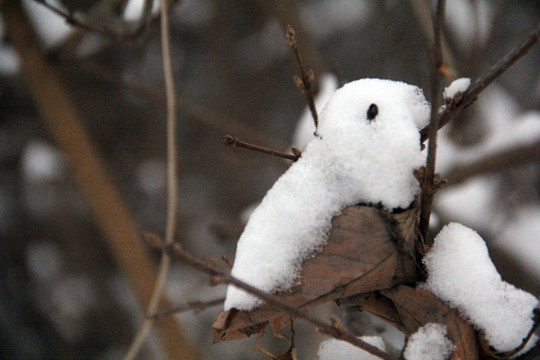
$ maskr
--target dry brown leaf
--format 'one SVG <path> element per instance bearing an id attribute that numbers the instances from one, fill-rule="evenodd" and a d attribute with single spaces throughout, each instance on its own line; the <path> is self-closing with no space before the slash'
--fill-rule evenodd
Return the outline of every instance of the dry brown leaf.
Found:
<path id="1" fill-rule="evenodd" d="M 314 256 L 305 260 L 302 266 L 300 284 L 289 292 L 279 294 L 283 302 L 299 308 L 305 308 L 330 301 L 372 291 L 391 288 L 397 285 L 415 282 L 416 278 L 414 255 L 415 223 L 418 209 L 414 208 L 395 214 L 390 214 L 380 209 L 367 206 L 352 206 L 343 210 L 341 215 L 333 218 L 332 227 L 327 244 Z M 246 328 L 272 319 L 281 313 L 264 305 L 250 312 L 238 311 L 222 312 L 213 327 L 219 340 L 230 339 L 224 333 Z"/>
<path id="2" fill-rule="evenodd" d="M 404 332 L 408 335 L 410 335 L 417 331 L 419 327 L 423 326 L 429 323 L 438 323 L 447 327 L 448 337 L 454 344 L 456 348 L 450 359 L 453 360 L 474 360 L 479 358 L 476 334 L 472 326 L 464 319 L 459 314 L 456 309 L 451 309 L 433 294 L 425 290 L 402 285 L 392 289 L 380 292 L 393 301 L 395 307 L 401 318 Z"/>

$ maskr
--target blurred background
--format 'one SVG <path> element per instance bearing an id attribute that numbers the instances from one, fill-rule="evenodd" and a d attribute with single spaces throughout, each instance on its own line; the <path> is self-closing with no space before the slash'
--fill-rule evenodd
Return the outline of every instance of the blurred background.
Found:
<path id="1" fill-rule="evenodd" d="M 51 0 L 47 3 L 75 19 L 109 34 L 102 35 L 73 26 L 38 1 L 20 1 L 30 24 L 10 22 L 0 21 L 0 335 L 0 359 L 121 359 L 144 316 L 129 279 L 118 262 L 118 248 L 111 245 L 86 197 L 82 194 L 74 173 L 72 156 L 59 147 L 36 102 L 12 34 L 26 27 L 37 34 L 40 48 L 77 111 L 78 117 L 138 230 L 164 234 L 166 205 L 166 112 L 157 5 L 144 17 L 141 0 Z M 186 0 L 177 2 L 171 10 L 172 57 L 178 98 L 179 228 L 177 242 L 204 259 L 234 258 L 235 244 L 242 229 L 246 208 L 260 200 L 275 180 L 288 168 L 285 160 L 224 145 L 223 136 L 229 134 L 251 143 L 285 151 L 292 145 L 301 147 L 299 135 L 293 136 L 300 119 L 308 117 L 304 98 L 291 80 L 298 70 L 284 37 L 287 23 L 295 28 L 305 65 L 314 70 L 321 104 L 337 85 L 366 76 L 405 81 L 423 88 L 429 100 L 429 42 L 431 1 L 323 0 L 273 1 L 211 0 Z M 505 280 L 540 296 L 540 148 L 540 51 L 537 46 L 480 95 L 478 101 L 441 132 L 438 171 L 454 181 L 436 195 L 433 233 L 450 221 L 458 221 L 477 230 L 488 243 L 493 260 Z M 540 2 L 533 0 L 448 0 L 445 30 L 445 57 L 451 69 L 447 83 L 456 77 L 470 77 L 473 81 L 531 32 L 540 20 Z M 174 317 L 186 344 L 202 359 L 264 359 L 250 339 L 212 345 L 211 325 L 220 310 L 219 306 L 196 314 L 184 313 Z M 224 286 L 211 287 L 208 277 L 174 262 L 167 284 L 168 306 L 192 300 L 207 300 L 222 297 Z M 320 338 L 310 326 L 299 325 L 300 358 L 314 358 Z M 151 336 L 139 358 L 144 359 L 168 359 L 158 331 Z M 465 173 L 464 169 L 487 157 L 496 165 L 478 175 Z M 146 256 L 156 265 L 160 253 L 140 241 Z M 288 346 L 268 340 L 264 345 L 282 353 Z M 114 222 L 118 214 L 111 212 L 104 215 Z M 510 160 L 499 155 L 514 153 Z M 107 36 L 113 34 L 132 34 L 136 36 Z M 128 257 L 133 249 L 123 248 Z"/>

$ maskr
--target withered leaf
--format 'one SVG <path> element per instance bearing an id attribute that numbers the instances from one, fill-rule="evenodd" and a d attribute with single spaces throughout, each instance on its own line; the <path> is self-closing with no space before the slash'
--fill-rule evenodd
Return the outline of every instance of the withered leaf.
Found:
<path id="1" fill-rule="evenodd" d="M 388 289 L 399 284 L 414 283 L 416 274 L 414 256 L 415 222 L 417 211 L 416 207 L 396 214 L 392 214 L 370 206 L 352 206 L 343 210 L 341 214 L 332 220 L 332 226 L 327 243 L 316 255 L 305 260 L 302 265 L 300 284 L 288 292 L 278 294 L 285 303 L 300 308 L 305 308 L 333 300 L 382 289 Z M 222 312 L 213 326 L 219 340 L 229 339 L 223 333 L 251 327 L 256 324 L 265 323 L 281 313 L 264 305 L 249 312 L 237 311 Z"/>
<path id="2" fill-rule="evenodd" d="M 400 316 L 405 334 L 410 335 L 417 331 L 419 327 L 423 326 L 429 323 L 438 323 L 446 326 L 448 338 L 452 341 L 456 348 L 450 359 L 453 360 L 474 360 L 479 358 L 476 334 L 472 326 L 463 318 L 459 315 L 458 311 L 449 307 L 433 294 L 426 290 L 402 285 L 395 288 L 381 291 L 381 293 L 390 299 L 393 303 Z"/>

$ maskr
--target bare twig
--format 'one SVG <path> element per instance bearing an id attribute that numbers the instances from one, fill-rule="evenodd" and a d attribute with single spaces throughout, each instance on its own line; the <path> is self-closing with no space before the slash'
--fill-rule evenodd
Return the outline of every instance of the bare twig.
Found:
<path id="1" fill-rule="evenodd" d="M 530 32 L 524 40 L 509 52 L 494 65 L 482 76 L 471 85 L 468 90 L 464 92 L 462 100 L 458 103 L 446 108 L 440 116 L 439 125 L 439 130 L 449 122 L 462 110 L 473 103 L 479 94 L 490 84 L 518 60 L 526 54 L 539 42 L 540 36 L 540 24 L 538 24 L 534 30 Z M 430 125 L 421 130 L 422 138 L 422 142 L 425 142 L 430 136 Z"/>
<path id="2" fill-rule="evenodd" d="M 139 28 L 132 32 L 117 32 L 110 29 L 106 27 L 99 27 L 88 24 L 76 18 L 71 12 L 67 12 L 55 6 L 50 4 L 47 0 L 33 0 L 36 2 L 44 6 L 48 9 L 53 12 L 57 15 L 65 19 L 66 23 L 70 25 L 74 26 L 86 31 L 98 34 L 104 37 L 119 40 L 131 40 L 137 38 L 141 32 L 141 29 Z"/>
<path id="3" fill-rule="evenodd" d="M 434 45 L 432 49 L 432 54 L 431 91 L 431 113 L 428 152 L 424 178 L 421 185 L 422 193 L 420 220 L 419 228 L 424 240 L 428 240 L 427 236 L 434 192 L 433 180 L 435 172 L 435 165 L 437 141 L 437 132 L 439 128 L 439 120 L 438 110 L 441 98 L 442 78 L 441 70 L 443 66 L 442 50 L 441 45 L 441 34 L 442 24 L 444 20 L 445 0 L 439 0 L 437 4 L 436 14 L 433 21 L 434 33 Z"/>
<path id="4" fill-rule="evenodd" d="M 306 69 L 303 62 L 301 55 L 298 48 L 298 44 L 295 31 L 291 25 L 287 25 L 286 38 L 287 43 L 292 50 L 300 72 L 300 77 L 296 76 L 294 78 L 295 84 L 302 92 L 306 98 L 310 111 L 314 120 L 316 129 L 318 126 L 318 114 L 315 106 L 313 86 L 315 77 L 312 69 Z"/>
<path id="5" fill-rule="evenodd" d="M 383 359 L 390 360 L 397 360 L 396 358 L 363 341 L 353 334 L 347 331 L 341 327 L 330 324 L 309 313 L 287 304 L 281 301 L 278 296 L 271 295 L 248 284 L 230 275 L 224 273 L 213 265 L 205 262 L 184 250 L 178 243 L 170 245 L 164 245 L 164 250 L 177 257 L 184 263 L 189 266 L 210 276 L 214 279 L 222 283 L 231 284 L 248 292 L 258 297 L 271 307 L 287 313 L 297 318 L 300 318 L 314 324 L 321 333 L 349 343 Z"/>
<path id="6" fill-rule="evenodd" d="M 297 161 L 300 155 L 292 154 L 288 154 L 278 151 L 270 149 L 256 145 L 247 143 L 227 134 L 224 138 L 225 144 L 229 146 L 234 146 L 243 148 L 263 153 L 278 157 L 287 159 L 293 161 Z"/>
<path id="7" fill-rule="evenodd" d="M 169 0 L 162 0 L 160 9 L 161 15 L 161 30 L 162 52 L 167 99 L 167 188 L 168 192 L 167 201 L 167 212 L 165 236 L 165 244 L 169 245 L 173 243 L 176 235 L 176 228 L 178 197 L 177 179 L 176 132 L 176 98 L 173 72 L 170 51 L 170 31 L 169 16 L 168 12 L 169 4 Z M 154 314 L 157 312 L 163 293 L 171 261 L 170 254 L 166 252 L 162 252 L 158 275 L 155 283 L 154 288 L 147 310 L 147 314 Z M 153 317 L 150 315 L 143 322 L 124 359 L 131 360 L 135 358 L 139 352 L 152 326 L 153 321 Z M 187 354 L 185 358 L 192 358 L 191 354 Z"/>
<path id="8" fill-rule="evenodd" d="M 217 306 L 223 304 L 225 298 L 213 299 L 215 300 L 203 301 L 196 300 L 192 301 L 188 301 L 187 303 L 176 306 L 170 309 L 153 314 L 147 316 L 155 320 L 158 320 L 169 315 L 190 311 L 197 313 L 207 309 L 211 307 Z"/>
<path id="9" fill-rule="evenodd" d="M 540 161 L 540 140 L 534 143 L 500 151 L 479 159 L 473 162 L 457 166 L 449 170 L 447 175 L 448 185 L 454 185 L 459 184 L 472 177 L 496 171 L 504 170 L 521 165 Z"/>

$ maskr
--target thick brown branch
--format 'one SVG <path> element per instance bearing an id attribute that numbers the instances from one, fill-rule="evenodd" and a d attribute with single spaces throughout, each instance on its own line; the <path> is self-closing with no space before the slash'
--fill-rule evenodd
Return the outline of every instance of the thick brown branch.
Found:
<path id="1" fill-rule="evenodd" d="M 278 151 L 270 149 L 256 145 L 247 143 L 227 134 L 224 138 L 225 144 L 229 146 L 234 146 L 242 148 L 267 154 L 278 157 L 287 159 L 293 161 L 293 162 L 298 160 L 299 156 L 292 154 L 288 154 Z"/>
<path id="2" fill-rule="evenodd" d="M 299 51 L 295 31 L 291 25 L 287 25 L 286 40 L 292 50 L 300 72 L 300 77 L 296 77 L 294 78 L 296 86 L 300 89 L 306 98 L 307 103 L 315 123 L 315 127 L 318 128 L 318 114 L 315 106 L 313 86 L 314 82 L 314 73 L 312 69 L 306 69 Z"/>
<path id="3" fill-rule="evenodd" d="M 370 353 L 383 359 L 390 360 L 396 360 L 395 358 L 373 346 L 363 341 L 351 333 L 339 327 L 320 320 L 318 317 L 282 302 L 277 296 L 271 295 L 260 290 L 230 275 L 225 274 L 214 266 L 205 262 L 193 255 L 183 250 L 179 244 L 175 244 L 164 247 L 164 249 L 180 259 L 183 263 L 211 276 L 217 281 L 233 285 L 246 291 L 258 297 L 271 306 L 287 313 L 297 318 L 303 319 L 315 325 L 320 333 L 345 341 Z"/>
<path id="4" fill-rule="evenodd" d="M 534 30 L 530 32 L 524 40 L 509 52 L 494 65 L 482 76 L 473 83 L 468 90 L 464 92 L 462 100 L 458 103 L 446 108 L 440 116 L 439 125 L 439 129 L 446 125 L 450 121 L 462 110 L 474 102 L 477 96 L 490 84 L 507 70 L 512 65 L 531 50 L 538 42 L 540 38 L 540 24 L 538 24 Z M 423 143 L 430 137 L 430 125 L 421 130 L 422 138 Z"/>
<path id="5" fill-rule="evenodd" d="M 437 141 L 437 132 L 439 128 L 439 119 L 438 110 L 441 96 L 442 80 L 442 76 L 441 71 L 444 65 L 443 63 L 441 41 L 441 31 L 444 18 L 445 0 L 438 0 L 436 14 L 433 25 L 434 29 L 434 45 L 432 49 L 433 64 L 431 82 L 431 111 L 428 152 L 424 178 L 421 184 L 422 195 L 420 219 L 419 229 L 424 239 L 427 240 L 427 236 L 434 192 L 433 180 L 435 173 L 435 165 Z"/>
<path id="6" fill-rule="evenodd" d="M 448 171 L 448 175 L 444 177 L 448 180 L 448 186 L 459 184 L 472 177 L 519 166 L 527 163 L 531 163 L 540 161 L 540 140 L 535 143 L 503 150 L 489 155 L 467 164 L 459 165 Z"/>
<path id="7" fill-rule="evenodd" d="M 156 277 L 155 265 L 141 241 L 136 225 L 96 150 L 92 141 L 82 123 L 80 115 L 73 100 L 39 46 L 39 42 L 19 1 L 6 0 L 0 2 L 0 8 L 6 32 L 18 54 L 21 64 L 21 73 L 39 112 L 40 117 L 59 148 L 68 158 L 80 192 L 84 197 L 93 216 L 103 235 L 103 239 L 119 268 L 129 282 L 140 304 L 147 304 L 151 296 L 151 289 Z M 177 322 L 172 319 L 166 319 L 158 326 L 169 358 L 174 359 L 196 358 L 196 355 L 187 342 Z"/>

